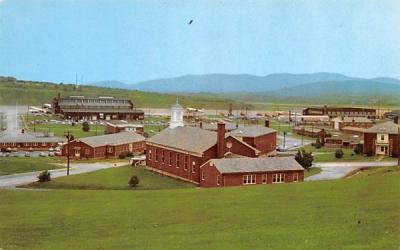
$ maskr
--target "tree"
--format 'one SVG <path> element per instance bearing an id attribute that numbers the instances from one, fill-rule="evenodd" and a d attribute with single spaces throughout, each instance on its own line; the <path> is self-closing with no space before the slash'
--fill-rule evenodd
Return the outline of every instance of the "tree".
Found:
<path id="1" fill-rule="evenodd" d="M 335 157 L 338 159 L 342 158 L 344 154 L 342 150 L 343 149 L 337 149 L 335 152 Z"/>
<path id="2" fill-rule="evenodd" d="M 88 122 L 86 121 L 85 120 L 82 124 L 82 130 L 85 132 L 89 132 L 90 130 L 90 126 Z"/>
<path id="3" fill-rule="evenodd" d="M 37 176 L 39 177 L 37 177 L 39 182 L 47 182 L 51 180 L 51 175 L 49 171 L 47 170 L 46 170 L 42 172 Z"/>
<path id="4" fill-rule="evenodd" d="M 128 184 L 129 184 L 130 187 L 136 187 L 139 183 L 139 178 L 135 175 L 133 175 L 130 179 Z"/>
<path id="5" fill-rule="evenodd" d="M 363 153 L 363 144 L 360 144 L 360 143 L 356 145 L 353 151 L 354 151 L 354 153 L 358 155 Z"/>
<path id="6" fill-rule="evenodd" d="M 309 170 L 309 168 L 311 168 L 313 160 L 312 152 L 307 152 L 303 149 L 299 150 L 295 156 L 295 159 L 304 169 Z"/>

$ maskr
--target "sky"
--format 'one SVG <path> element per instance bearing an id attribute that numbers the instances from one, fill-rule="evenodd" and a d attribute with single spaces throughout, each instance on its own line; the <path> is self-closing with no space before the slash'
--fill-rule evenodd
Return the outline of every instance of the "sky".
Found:
<path id="1" fill-rule="evenodd" d="M 106 80 L 117 80 L 127 83 L 192 74 L 218 73 L 267 75 L 273 73 L 299 73 L 332 72 L 361 77 L 373 77 L 382 76 L 400 78 L 400 1 L 396 0 L 297 0 L 260 0 L 256 1 L 234 0 L 225 1 L 211 0 L 53 0 L 0 0 L 0 75 L 13 76 L 19 79 L 71 83 L 76 81 L 91 82 Z"/>

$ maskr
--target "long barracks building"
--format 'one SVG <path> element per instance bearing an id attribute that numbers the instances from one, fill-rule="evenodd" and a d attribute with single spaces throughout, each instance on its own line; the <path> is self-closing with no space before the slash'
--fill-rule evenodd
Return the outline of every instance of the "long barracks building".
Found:
<path id="1" fill-rule="evenodd" d="M 371 119 L 375 119 L 377 115 L 376 110 L 376 109 L 367 108 L 347 107 L 332 107 L 324 106 L 322 107 L 310 107 L 303 109 L 303 115 L 326 115 L 330 117 L 330 118 L 341 117 L 365 117 Z"/>
<path id="2" fill-rule="evenodd" d="M 134 108 L 132 101 L 128 99 L 123 99 L 111 97 L 105 97 L 89 98 L 82 96 L 77 96 L 61 97 L 59 95 L 53 99 L 53 104 L 52 106 L 54 114 L 61 114 L 65 119 L 80 120 L 140 120 L 144 119 L 144 113 L 142 110 Z"/>

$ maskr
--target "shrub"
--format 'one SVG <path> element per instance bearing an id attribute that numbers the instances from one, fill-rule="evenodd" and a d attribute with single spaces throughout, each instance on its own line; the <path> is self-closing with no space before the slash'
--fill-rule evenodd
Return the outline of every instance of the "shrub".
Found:
<path id="1" fill-rule="evenodd" d="M 342 149 L 337 149 L 335 152 L 335 158 L 339 159 L 343 157 L 344 153 L 343 153 Z"/>
<path id="2" fill-rule="evenodd" d="M 363 144 L 360 144 L 360 143 L 356 145 L 353 151 L 354 151 L 354 153 L 358 155 L 363 153 Z"/>
<path id="3" fill-rule="evenodd" d="M 42 172 L 37 176 L 39 177 L 37 177 L 39 182 L 47 182 L 51 180 L 51 175 L 49 171 L 47 170 L 46 170 Z"/>
<path id="4" fill-rule="evenodd" d="M 132 157 L 133 155 L 133 153 L 132 152 L 128 152 L 124 155 L 127 157 Z"/>
<path id="5" fill-rule="evenodd" d="M 135 175 L 133 175 L 130 179 L 128 183 L 129 186 L 132 187 L 136 187 L 139 183 L 139 178 Z"/>
<path id="6" fill-rule="evenodd" d="M 309 168 L 311 168 L 313 160 L 312 152 L 308 152 L 308 154 L 303 148 L 302 150 L 298 150 L 297 154 L 295 155 L 295 159 L 304 169 L 309 170 Z"/>
<path id="7" fill-rule="evenodd" d="M 86 121 L 85 120 L 82 124 L 82 130 L 85 132 L 89 132 L 90 130 L 90 126 L 88 122 Z"/>
<path id="8" fill-rule="evenodd" d="M 119 154 L 118 158 L 119 156 L 119 159 L 125 159 L 126 155 L 125 153 L 120 153 L 122 154 Z"/>

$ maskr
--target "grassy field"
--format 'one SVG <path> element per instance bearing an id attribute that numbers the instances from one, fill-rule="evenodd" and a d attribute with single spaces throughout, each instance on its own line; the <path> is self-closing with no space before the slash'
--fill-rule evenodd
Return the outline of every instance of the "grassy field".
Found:
<path id="1" fill-rule="evenodd" d="M 342 161 L 342 162 L 347 161 L 385 161 L 392 160 L 395 158 L 380 156 L 369 156 L 362 154 L 358 155 L 354 153 L 352 149 L 342 149 L 342 150 L 344 154 L 342 158 L 338 159 L 335 156 L 335 151 L 338 149 L 334 148 L 328 148 L 326 147 L 316 148 L 310 145 L 308 145 L 301 148 L 308 152 L 313 152 L 314 160 L 315 162 Z"/>
<path id="2" fill-rule="evenodd" d="M 82 125 L 81 124 L 77 124 L 73 126 L 72 125 L 64 124 L 39 124 L 35 125 L 35 131 L 38 132 L 53 132 L 55 136 L 64 137 L 64 133 L 69 130 L 75 138 L 89 137 L 92 136 L 99 135 L 103 135 L 105 130 L 105 125 L 90 125 L 90 131 L 86 132 L 85 133 L 82 129 Z M 32 125 L 29 127 L 29 131 L 33 131 L 33 127 Z M 96 132 L 96 128 L 97 126 L 97 130 Z"/>
<path id="3" fill-rule="evenodd" d="M 61 161 L 58 157 L 47 158 L 37 157 L 33 158 L 29 157 L 0 157 L 0 175 L 7 175 L 11 174 L 29 172 L 54 169 L 63 167 L 55 165 L 51 163 L 60 163 Z"/>
<path id="4" fill-rule="evenodd" d="M 57 178 L 47 183 L 36 183 L 29 185 L 32 187 L 48 188 L 67 189 L 90 189 L 94 190 L 99 189 L 105 189 L 120 190 L 133 189 L 128 186 L 129 179 L 133 174 L 139 177 L 140 181 L 139 185 L 134 190 L 165 189 L 187 188 L 194 187 L 192 184 L 176 180 L 145 170 L 144 167 L 137 167 L 125 166 L 127 167 L 109 168 L 111 169 L 99 170 L 94 172 Z"/>
<path id="5" fill-rule="evenodd" d="M 388 167 L 370 168 L 363 168 L 355 172 L 348 176 L 348 178 L 362 178 L 370 176 L 383 175 L 385 175 L 391 173 L 400 173 L 400 167 L 396 166 L 392 166 Z"/>
<path id="6" fill-rule="evenodd" d="M 54 97 L 59 93 L 63 96 L 75 95 L 94 96 L 101 96 L 108 95 L 116 97 L 122 97 L 132 99 L 137 107 L 146 108 L 169 108 L 172 104 L 176 102 L 176 94 L 165 94 L 145 92 L 133 90 L 129 90 L 105 88 L 90 86 L 79 86 L 77 89 L 74 84 L 57 84 L 45 82 L 19 81 L 0 79 L 0 104 L 13 105 L 17 99 L 20 105 L 40 105 L 51 102 Z M 179 94 L 179 101 L 182 105 L 197 108 L 212 109 L 210 108 L 228 109 L 230 102 L 236 107 L 243 107 L 247 105 L 245 102 L 239 101 L 233 98 L 219 97 L 206 94 L 200 94 L 196 95 L 188 94 Z"/>
<path id="7" fill-rule="evenodd" d="M 178 249 L 397 249 L 400 241 L 400 176 L 398 172 L 380 176 L 343 180 L 276 185 L 215 189 L 184 189 L 152 191 L 118 191 L 56 190 L 48 192 L 0 191 L 0 245 L 4 249 Z"/>
<path id="8" fill-rule="evenodd" d="M 315 167 L 310 168 L 309 170 L 305 170 L 304 173 L 304 178 L 320 173 L 322 171 L 321 168 Z"/>

